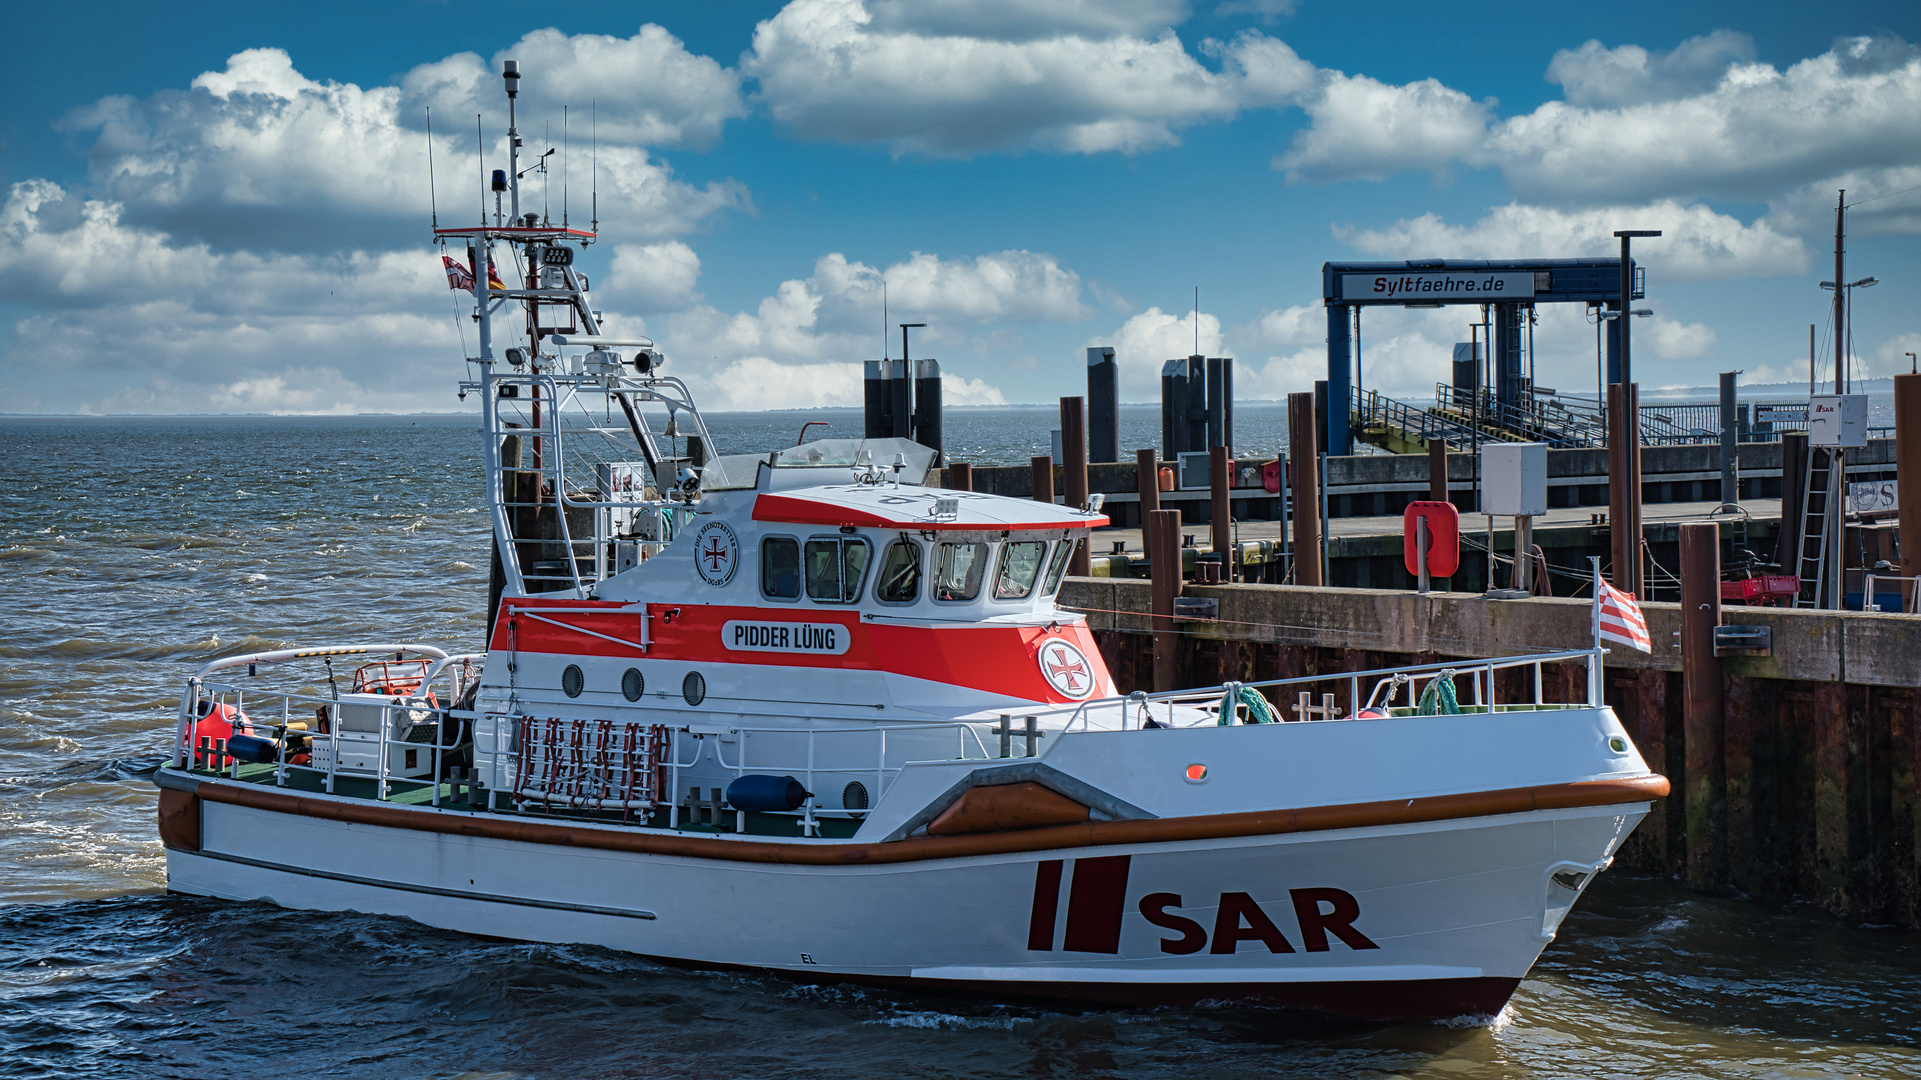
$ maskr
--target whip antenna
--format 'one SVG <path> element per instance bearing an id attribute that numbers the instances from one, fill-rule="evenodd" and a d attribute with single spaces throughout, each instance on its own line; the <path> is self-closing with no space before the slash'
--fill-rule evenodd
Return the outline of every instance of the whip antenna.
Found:
<path id="1" fill-rule="evenodd" d="M 590 99 L 590 151 L 592 204 L 590 230 L 597 233 L 598 229 L 597 208 L 597 99 Z"/>
<path id="2" fill-rule="evenodd" d="M 563 145 L 562 149 L 563 193 L 563 229 L 568 225 L 567 196 L 567 170 L 568 154 L 567 149 L 568 107 L 563 104 Z"/>
<path id="3" fill-rule="evenodd" d="M 433 229 L 437 230 L 437 198 L 435 193 L 433 151 L 433 143 L 431 129 L 431 110 L 429 106 L 426 110 L 426 123 L 427 145 L 430 173 L 430 211 Z"/>
<path id="4" fill-rule="evenodd" d="M 484 159 L 484 137 L 482 133 L 482 115 L 477 112 L 476 117 L 477 149 L 480 160 L 480 173 L 482 182 L 480 186 L 481 211 L 480 222 L 484 229 L 486 225 L 486 208 L 487 178 Z"/>

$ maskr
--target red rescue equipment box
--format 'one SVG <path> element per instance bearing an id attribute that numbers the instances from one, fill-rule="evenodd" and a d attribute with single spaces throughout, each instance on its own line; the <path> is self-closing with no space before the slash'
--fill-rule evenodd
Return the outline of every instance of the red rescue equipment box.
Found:
<path id="1" fill-rule="evenodd" d="M 1404 564 L 1409 575 L 1419 576 L 1417 521 L 1426 520 L 1428 533 L 1427 570 L 1431 577 L 1450 577 L 1457 572 L 1460 562 L 1460 534 L 1458 509 L 1450 502 L 1416 501 L 1409 503 L 1404 513 Z"/>

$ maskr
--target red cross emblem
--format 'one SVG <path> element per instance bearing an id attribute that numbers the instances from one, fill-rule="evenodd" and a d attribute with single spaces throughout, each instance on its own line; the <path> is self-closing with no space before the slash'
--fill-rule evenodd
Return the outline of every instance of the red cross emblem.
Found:
<path id="1" fill-rule="evenodd" d="M 738 540 L 732 529 L 723 522 L 711 521 L 701 527 L 693 539 L 696 568 L 701 578 L 709 584 L 719 586 L 728 584 L 734 575 L 738 559 Z"/>
<path id="2" fill-rule="evenodd" d="M 702 559 L 706 561 L 710 572 L 719 573 L 731 557 L 731 552 L 721 536 L 716 535 L 709 538 L 707 546 L 701 552 Z"/>
<path id="3" fill-rule="evenodd" d="M 1039 652 L 1038 659 L 1043 675 L 1055 690 L 1068 697 L 1078 699 L 1086 697 L 1094 688 L 1094 679 L 1090 665 L 1084 655 L 1073 644 L 1057 639 L 1045 643 Z"/>

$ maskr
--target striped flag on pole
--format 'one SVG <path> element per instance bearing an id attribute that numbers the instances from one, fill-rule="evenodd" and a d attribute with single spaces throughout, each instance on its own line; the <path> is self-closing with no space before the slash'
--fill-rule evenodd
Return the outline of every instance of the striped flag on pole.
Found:
<path id="1" fill-rule="evenodd" d="M 1651 655 L 1651 640 L 1645 619 L 1633 595 L 1616 589 L 1596 577 L 1596 635 L 1599 640 L 1615 642 Z"/>

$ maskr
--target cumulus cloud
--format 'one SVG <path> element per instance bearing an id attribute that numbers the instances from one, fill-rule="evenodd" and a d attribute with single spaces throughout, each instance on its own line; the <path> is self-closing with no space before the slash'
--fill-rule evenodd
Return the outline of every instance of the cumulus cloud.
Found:
<path id="1" fill-rule="evenodd" d="M 700 271 L 700 259 L 691 247 L 678 240 L 646 245 L 617 244 L 606 284 L 599 286 L 594 293 L 596 301 L 649 311 L 673 311 L 688 307 L 702 299 L 695 287 Z"/>
<path id="2" fill-rule="evenodd" d="M 1205 47 L 1221 64 L 1218 72 L 1202 66 L 1171 30 L 1146 34 L 1169 5 L 1060 3 L 1015 16 L 1020 4 L 884 5 L 871 9 L 861 0 L 796 0 L 756 27 L 752 50 L 742 61 L 774 118 L 805 138 L 886 144 L 895 152 L 960 157 L 996 149 L 1044 149 L 1078 153 L 1139 152 L 1176 144 L 1181 130 L 1196 123 L 1229 119 L 1247 105 L 1272 103 L 1312 86 L 1313 69 L 1284 44 L 1254 32 Z"/>
<path id="3" fill-rule="evenodd" d="M 1273 159 L 1274 168 L 1285 171 L 1291 179 L 1325 182 L 1354 179 L 1380 180 L 1405 169 L 1424 169 L 1439 173 L 1455 160 L 1478 165 L 1495 101 L 1478 101 L 1431 78 L 1402 85 L 1385 84 L 1367 76 L 1333 73 L 1324 80 L 1319 94 L 1303 104 L 1312 124 L 1296 134 L 1287 151 Z"/>
<path id="4" fill-rule="evenodd" d="M 876 336 L 885 280 L 889 310 L 896 320 L 933 323 L 917 341 L 916 353 L 967 344 L 966 329 L 1011 321 L 1078 321 L 1086 316 L 1079 275 L 1045 254 L 1016 250 L 948 260 L 922 251 L 881 270 L 834 252 L 818 258 L 810 277 L 785 280 L 752 311 L 728 313 L 699 304 L 671 316 L 663 343 L 681 371 L 730 409 L 860 404 L 860 361 L 878 353 Z M 1004 404 L 1003 391 L 985 381 L 946 370 L 942 375 L 945 397 L 953 404 Z M 742 380 L 760 379 L 750 388 Z"/>
<path id="5" fill-rule="evenodd" d="M 1224 16 L 1240 14 L 1249 14 L 1257 16 L 1265 23 L 1272 24 L 1282 18 L 1293 15 L 1298 10 L 1298 0 L 1228 0 L 1215 7 L 1216 16 Z"/>
<path id="6" fill-rule="evenodd" d="M 1248 326 L 1237 328 L 1230 338 L 1233 345 L 1247 351 L 1285 348 L 1324 343 L 1326 338 L 1326 309 L 1318 304 L 1266 310 Z"/>
<path id="7" fill-rule="evenodd" d="M 14 379 L 31 366 L 43 407 L 74 412 L 356 412 L 451 408 L 461 352 L 458 320 L 431 316 L 447 284 L 433 257 L 424 251 L 307 256 L 224 253 L 124 223 L 118 204 L 83 200 L 44 180 L 15 184 L 0 211 L 0 291 L 33 309 L 15 323 Z M 445 380 L 421 379 L 439 369 Z"/>
<path id="8" fill-rule="evenodd" d="M 1224 341 L 1218 316 L 1206 312 L 1175 315 L 1151 307 L 1127 319 L 1111 334 L 1087 339 L 1086 346 L 1110 346 L 1114 348 L 1120 376 L 1120 392 L 1123 400 L 1158 400 L 1160 369 L 1167 360 L 1191 356 L 1196 351 L 1196 332 L 1198 327 L 1198 350 L 1205 355 L 1221 356 Z"/>
<path id="9" fill-rule="evenodd" d="M 1668 199 L 1645 206 L 1599 208 L 1575 211 L 1517 204 L 1496 207 L 1472 225 L 1450 225 L 1433 212 L 1371 231 L 1336 225 L 1335 238 L 1364 253 L 1385 258 L 1435 257 L 1496 259 L 1619 255 L 1619 241 L 1611 233 L 1624 227 L 1661 229 L 1664 236 L 1635 240 L 1634 258 L 1661 275 L 1675 280 L 1773 275 L 1806 272 L 1810 260 L 1800 237 L 1780 234 L 1765 218 L 1748 224 L 1699 204 L 1687 206 Z"/>
<path id="10" fill-rule="evenodd" d="M 1832 230 L 1837 193 L 1845 190 L 1850 208 L 1845 222 L 1849 236 L 1859 238 L 1886 235 L 1910 235 L 1921 231 L 1921 162 L 1913 165 L 1845 172 L 1800 187 L 1770 200 L 1767 219 L 1783 231 L 1819 235 Z"/>
<path id="11" fill-rule="evenodd" d="M 1921 58 L 1903 43 L 1863 37 L 1837 42 L 1833 50 L 1780 71 L 1764 63 L 1731 63 L 1711 89 L 1684 97 L 1607 107 L 1585 107 L 1569 102 L 1549 102 L 1530 114 L 1505 121 L 1490 136 L 1488 149 L 1517 195 L 1528 201 L 1557 202 L 1675 197 L 1768 198 L 1781 190 L 1831 175 L 1838 168 L 1870 168 L 1914 163 L 1921 143 Z"/>
<path id="12" fill-rule="evenodd" d="M 1016 42 L 1070 35 L 1096 40 L 1125 36 L 1151 35 L 1185 21 L 1189 13 L 1185 0 L 873 0 L 867 5 L 874 29 L 884 32 L 905 32 L 930 36 L 967 37 Z"/>
<path id="13" fill-rule="evenodd" d="M 1557 51 L 1547 70 L 1547 80 L 1562 86 L 1568 103 L 1584 107 L 1608 107 L 1676 99 L 1712 90 L 1732 65 L 1753 63 L 1755 56 L 1754 42 L 1748 35 L 1727 30 L 1719 30 L 1686 40 L 1669 52 L 1654 53 L 1634 44 L 1610 49 L 1594 39 L 1577 49 Z"/>
<path id="14" fill-rule="evenodd" d="M 420 127 L 424 108 L 430 106 L 450 121 L 482 113 L 504 127 L 506 107 L 501 73 L 506 59 L 518 60 L 522 77 L 518 108 L 521 130 L 530 145 L 550 126 L 553 139 L 560 139 L 563 106 L 569 106 L 571 137 L 584 145 L 594 124 L 601 139 L 652 146 L 708 147 L 718 140 L 725 121 L 747 115 L 738 72 L 687 51 L 682 42 L 658 25 L 648 24 L 628 38 L 596 34 L 569 35 L 551 28 L 532 31 L 485 63 L 474 53 L 461 53 L 413 69 L 402 79 L 402 112 L 409 127 Z"/>
<path id="15" fill-rule="evenodd" d="M 91 179 L 104 195 L 125 205 L 127 219 L 220 247 L 271 247 L 287 250 L 324 250 L 342 246 L 391 246 L 399 229 L 418 229 L 423 237 L 431 200 L 427 140 L 404 121 L 402 89 L 313 81 L 296 70 L 282 49 L 262 48 L 234 54 L 224 71 L 201 74 L 188 91 L 163 91 L 146 98 L 109 97 L 68 115 L 69 129 L 99 132 L 89 152 Z M 713 181 L 700 188 L 676 179 L 670 165 L 650 159 L 645 148 L 609 142 L 598 149 L 601 220 L 625 235 L 652 239 L 692 231 L 722 211 L 750 207 L 746 189 L 734 181 Z M 478 212 L 475 187 L 478 168 L 471 135 L 454 131 L 456 111 L 436 133 L 434 153 L 443 224 L 471 220 Z M 548 198 L 558 218 L 563 190 L 558 174 L 545 187 L 528 176 L 522 194 L 536 206 Z M 506 144 L 501 139 L 488 145 L 489 167 L 506 165 Z M 567 178 L 572 195 L 586 195 L 589 177 L 584 170 Z M 584 168 L 588 154 L 572 153 L 569 169 Z"/>
<path id="16" fill-rule="evenodd" d="M 1444 174 L 1451 164 L 1498 167 L 1520 203 L 1567 207 L 1713 199 L 1745 201 L 1780 199 L 1786 190 L 1830 188 L 1835 175 L 1885 176 L 1893 191 L 1892 172 L 1921 166 L 1921 50 L 1896 37 L 1840 38 L 1829 51 L 1782 69 L 1752 60 L 1753 43 L 1743 35 L 1719 30 L 1658 54 L 1636 46 L 1605 47 L 1596 41 L 1557 54 L 1547 73 L 1567 94 L 1526 114 L 1499 120 L 1492 100 L 1479 102 L 1432 79 L 1396 86 L 1364 76 L 1323 71 L 1313 78 L 1318 90 L 1296 96 L 1312 121 L 1272 163 L 1294 180 L 1380 179 L 1406 169 Z M 1887 215 L 1890 228 L 1911 229 L 1906 216 Z"/>
<path id="17" fill-rule="evenodd" d="M 1686 323 L 1657 314 L 1646 327 L 1637 327 L 1633 334 L 1634 340 L 1652 349 L 1655 356 L 1663 360 L 1683 360 L 1699 358 L 1708 354 L 1715 344 L 1716 334 L 1712 327 L 1699 323 Z"/>

